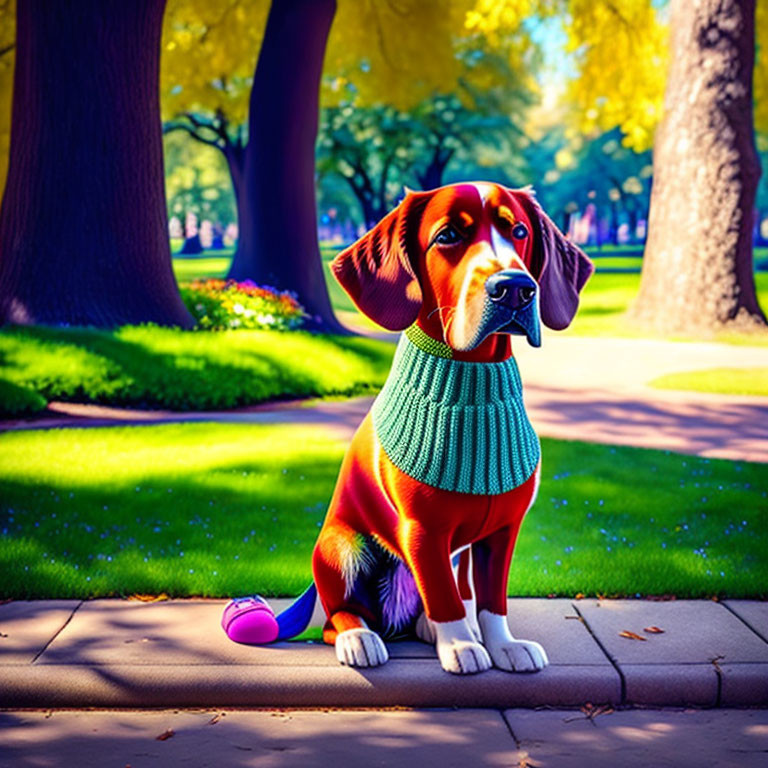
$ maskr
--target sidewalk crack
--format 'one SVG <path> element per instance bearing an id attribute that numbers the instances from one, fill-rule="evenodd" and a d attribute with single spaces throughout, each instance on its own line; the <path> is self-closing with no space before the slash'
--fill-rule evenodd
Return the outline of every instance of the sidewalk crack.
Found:
<path id="1" fill-rule="evenodd" d="M 595 642 L 605 655 L 618 674 L 620 681 L 620 705 L 626 704 L 626 681 L 623 673 L 617 662 L 611 655 L 597 636 L 579 609 L 576 604 L 572 603 L 572 607 L 577 614 Z"/>
<path id="2" fill-rule="evenodd" d="M 31 663 L 31 664 L 35 664 L 40 657 L 44 654 L 53 642 L 70 622 L 76 613 L 82 605 L 84 601 L 80 601 L 75 607 L 67 619 L 48 641 L 42 649 L 36 654 Z"/>
<path id="3" fill-rule="evenodd" d="M 515 734 L 510 721 L 510 718 L 506 715 L 504 710 L 499 710 L 499 715 L 501 716 L 502 720 L 514 741 L 518 750 L 521 748 L 521 743 Z"/>
<path id="4" fill-rule="evenodd" d="M 765 636 L 726 603 L 718 600 L 718 604 L 726 609 L 750 630 L 766 643 L 768 643 L 768 637 Z"/>

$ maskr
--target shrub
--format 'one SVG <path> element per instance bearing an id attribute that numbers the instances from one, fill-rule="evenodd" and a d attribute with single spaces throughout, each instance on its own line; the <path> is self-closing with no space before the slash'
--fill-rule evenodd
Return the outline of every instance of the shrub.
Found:
<path id="1" fill-rule="evenodd" d="M 181 287 L 181 295 L 188 309 L 197 321 L 201 329 L 210 330 L 244 329 L 267 330 L 285 330 L 297 328 L 301 325 L 306 314 L 293 293 L 286 291 L 281 292 L 269 286 L 259 286 L 251 281 L 238 282 L 233 280 L 206 279 L 193 281 Z"/>
<path id="2" fill-rule="evenodd" d="M 46 399 L 32 389 L 11 382 L 0 378 L 0 417 L 29 415 L 45 409 L 47 405 Z"/>

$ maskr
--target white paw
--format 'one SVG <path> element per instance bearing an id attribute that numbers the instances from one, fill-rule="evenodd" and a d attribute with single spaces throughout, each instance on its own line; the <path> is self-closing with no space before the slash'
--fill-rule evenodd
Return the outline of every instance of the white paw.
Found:
<path id="1" fill-rule="evenodd" d="M 436 635 L 436 648 L 439 659 L 444 670 L 456 674 L 472 674 L 482 672 L 491 668 L 492 664 L 491 659 L 483 645 L 477 642 L 466 618 L 454 621 L 446 622 L 432 622 Z"/>
<path id="2" fill-rule="evenodd" d="M 455 640 L 449 643 L 437 643 L 437 650 L 441 665 L 445 671 L 455 674 L 473 674 L 485 671 L 491 668 L 492 664 L 491 658 L 485 648 L 480 643 L 469 641 Z"/>
<path id="3" fill-rule="evenodd" d="M 415 632 L 418 638 L 423 642 L 433 645 L 435 644 L 437 637 L 434 624 L 427 616 L 425 612 L 422 612 L 416 621 Z"/>
<path id="4" fill-rule="evenodd" d="M 356 628 L 341 632 L 336 636 L 335 648 L 338 661 L 342 664 L 355 667 L 373 667 L 381 665 L 388 661 L 388 652 L 384 643 L 378 634 L 367 628 Z"/>
<path id="5" fill-rule="evenodd" d="M 546 653 L 541 645 L 535 641 L 517 640 L 511 640 L 498 645 L 489 645 L 488 650 L 493 661 L 494 666 L 505 671 L 520 672 L 533 672 L 540 671 L 549 664 Z"/>

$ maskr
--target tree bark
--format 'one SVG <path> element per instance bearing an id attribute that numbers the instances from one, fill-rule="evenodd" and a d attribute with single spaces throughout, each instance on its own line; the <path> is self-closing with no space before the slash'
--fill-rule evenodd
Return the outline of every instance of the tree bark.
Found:
<path id="1" fill-rule="evenodd" d="M 315 189 L 315 145 L 318 127 L 319 87 L 327 38 L 336 8 L 336 0 L 273 0 L 251 91 L 248 144 L 246 149 L 244 186 L 247 208 L 240 223 L 239 245 L 228 276 L 238 280 L 247 279 L 294 291 L 311 317 L 310 327 L 317 330 L 344 332 L 333 313 L 326 285 L 317 236 Z"/>
<path id="2" fill-rule="evenodd" d="M 160 44 L 164 0 L 26 0 L 17 4 L 17 43 L 9 170 L 0 216 L 0 322 L 108 326 L 148 322 L 189 327 L 194 323 L 179 295 L 171 265 L 164 186 L 158 85 Z"/>
<path id="3" fill-rule="evenodd" d="M 657 331 L 705 334 L 726 328 L 741 330 L 764 328 L 767 323 L 756 299 L 752 253 L 752 223 L 756 189 L 760 171 L 753 134 L 752 81 L 755 45 L 754 22 L 755 0 L 672 0 L 670 10 L 671 60 L 665 99 L 665 114 L 657 133 L 654 154 L 654 174 L 648 235 L 639 294 L 630 314 L 635 321 Z"/>
<path id="4" fill-rule="evenodd" d="M 228 166 L 234 193 L 237 215 L 238 233 L 241 232 L 242 223 L 250 213 L 250 208 L 247 204 L 244 180 L 245 166 L 245 148 L 239 143 L 227 146 L 223 151 Z M 239 233 L 233 260 L 237 258 L 241 240 Z"/>

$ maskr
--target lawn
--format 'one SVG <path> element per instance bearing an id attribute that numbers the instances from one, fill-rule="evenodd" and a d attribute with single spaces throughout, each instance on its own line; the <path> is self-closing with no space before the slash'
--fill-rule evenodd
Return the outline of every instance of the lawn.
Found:
<path id="1" fill-rule="evenodd" d="M 181 410 L 223 409 L 277 398 L 352 395 L 375 390 L 383 384 L 391 363 L 393 345 L 360 337 L 315 336 L 305 332 L 247 331 L 198 332 L 148 326 L 130 326 L 111 331 L 72 328 L 14 327 L 0 329 L 0 358 L 3 380 L 41 394 L 43 398 Z M 0 411 L 12 412 L 9 403 L 23 402 L 18 393 L 11 393 L 0 388 Z"/>
<path id="2" fill-rule="evenodd" d="M 0 436 L 0 598 L 80 598 L 137 593 L 220 597 L 255 592 L 271 595 L 295 595 L 311 581 L 310 552 L 325 512 L 346 443 L 293 425 L 268 426 L 198 423 L 137 427 L 11 432 Z M 673 593 L 680 597 L 768 597 L 767 466 L 705 459 L 664 452 L 544 439 L 542 481 L 538 501 L 524 523 L 510 576 L 510 594 L 524 596 L 595 594 L 630 596 Z"/>
<path id="3" fill-rule="evenodd" d="M 607 248 L 594 253 L 600 254 L 595 260 L 597 270 L 582 292 L 579 310 L 573 323 L 565 333 L 583 336 L 617 336 L 633 338 L 647 338 L 648 334 L 632 327 L 623 316 L 639 288 L 640 273 L 612 273 L 612 269 L 639 268 L 643 260 L 636 257 L 621 257 L 621 248 Z M 191 279 L 195 277 L 222 277 L 226 272 L 228 260 L 219 256 L 214 258 L 174 259 L 174 267 L 180 279 Z M 327 269 L 326 277 L 332 304 L 337 312 L 359 314 L 350 299 Z M 716 336 L 715 341 L 726 343 L 768 346 L 768 337 L 764 335 L 723 333 Z M 768 272 L 762 271 L 755 274 L 759 302 L 768 309 Z M 339 249 L 324 247 L 321 252 L 325 265 L 329 263 Z M 768 249 L 755 248 L 755 259 L 762 262 L 768 260 Z M 364 325 L 372 325 L 366 318 L 361 318 Z M 676 341 L 687 341 L 692 339 L 680 338 Z M 633 246 L 629 252 L 637 251 L 637 247 Z"/>
<path id="4" fill-rule="evenodd" d="M 657 378 L 649 382 L 649 386 L 665 389 L 669 389 L 716 393 L 757 396 L 768 396 L 768 368 L 717 368 L 668 374 Z"/>

